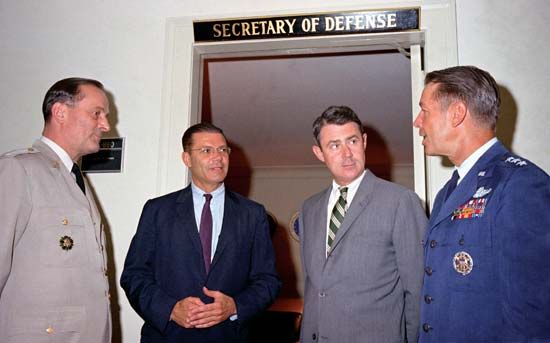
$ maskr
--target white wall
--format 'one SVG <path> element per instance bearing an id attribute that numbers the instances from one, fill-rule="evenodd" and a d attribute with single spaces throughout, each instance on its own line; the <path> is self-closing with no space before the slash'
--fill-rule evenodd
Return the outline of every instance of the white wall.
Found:
<path id="1" fill-rule="evenodd" d="M 459 65 L 476 65 L 489 71 L 503 90 L 503 106 L 500 120 L 503 125 L 497 126 L 497 136 L 514 152 L 536 163 L 548 173 L 550 169 L 550 146 L 548 142 L 548 130 L 550 126 L 550 65 L 548 57 L 550 53 L 550 2 L 543 0 L 520 1 L 472 0 L 458 0 L 457 5 L 457 27 Z"/>
<path id="2" fill-rule="evenodd" d="M 112 240 L 112 282 L 117 284 L 130 240 L 135 230 L 144 200 L 160 194 L 159 173 L 159 160 L 164 159 L 167 150 L 159 151 L 162 139 L 160 114 L 163 109 L 162 97 L 165 62 L 165 24 L 168 17 L 220 16 L 225 15 L 246 16 L 249 12 L 269 14 L 275 12 L 291 13 L 308 11 L 331 10 L 322 0 L 307 0 L 256 1 L 248 0 L 218 1 L 152 1 L 134 0 L 92 1 L 78 0 L 20 1 L 0 0 L 0 111 L 1 115 L 0 138 L 0 152 L 27 146 L 40 134 L 42 126 L 40 107 L 45 90 L 56 80 L 70 76 L 85 76 L 101 80 L 113 96 L 112 135 L 127 137 L 126 162 L 123 174 L 90 175 L 91 180 L 103 209 Z M 542 165 L 546 170 L 550 170 L 550 162 L 543 146 L 543 131 L 548 125 L 546 100 L 549 93 L 548 68 L 542 57 L 548 54 L 548 14 L 544 19 L 542 10 L 527 11 L 514 1 L 458 0 L 460 62 L 480 64 L 494 73 L 498 81 L 510 89 L 518 109 L 513 145 L 514 149 Z M 114 309 L 121 317 L 114 320 L 121 325 L 122 339 L 114 342 L 138 342 L 141 321 L 128 304 L 120 288 L 113 288 Z M 457 63 L 444 55 L 456 48 L 453 33 L 428 32 L 429 36 L 448 44 L 448 48 L 429 52 L 431 57 L 426 61 L 428 68 Z M 375 7 L 386 7 L 403 1 L 362 1 L 340 1 L 337 9 Z M 432 185 L 437 189 L 446 176 L 445 171 L 434 171 Z M 522 22 L 514 21 L 514 27 L 504 21 L 507 17 L 517 18 L 517 12 L 530 16 Z M 485 24 L 473 14 L 481 9 L 492 19 Z M 530 6 L 549 9 L 544 0 L 529 2 Z M 446 7 L 435 0 L 424 2 L 436 7 Z M 438 22 L 438 18 L 425 17 L 426 22 Z M 509 41 L 515 42 L 512 48 L 502 48 Z M 535 28 L 547 31 L 535 36 Z M 452 18 L 439 18 L 443 25 Z M 166 142 L 175 147 L 179 141 Z M 542 37 L 536 42 L 533 37 Z"/>

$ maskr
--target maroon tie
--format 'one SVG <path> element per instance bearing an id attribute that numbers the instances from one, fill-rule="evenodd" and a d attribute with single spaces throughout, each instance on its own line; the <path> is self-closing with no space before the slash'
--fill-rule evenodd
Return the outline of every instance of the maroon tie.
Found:
<path id="1" fill-rule="evenodd" d="M 204 194 L 205 200 L 206 198 L 202 211 L 200 224 L 200 228 L 199 230 L 202 247 L 204 261 L 206 273 L 208 273 L 210 268 L 211 260 L 211 253 L 212 231 L 212 227 L 213 223 L 212 218 L 212 214 L 210 208 L 210 202 L 212 198 L 212 194 Z"/>

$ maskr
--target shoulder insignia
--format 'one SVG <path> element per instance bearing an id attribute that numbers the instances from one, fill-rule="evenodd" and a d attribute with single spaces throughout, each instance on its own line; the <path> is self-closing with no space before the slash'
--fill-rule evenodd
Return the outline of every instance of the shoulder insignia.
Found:
<path id="1" fill-rule="evenodd" d="M 527 161 L 524 160 L 518 157 L 510 156 L 504 159 L 504 163 L 509 165 L 513 165 L 518 167 L 522 167 L 527 165 L 528 164 Z"/>
<path id="2" fill-rule="evenodd" d="M 28 148 L 13 150 L 2 155 L 0 156 L 3 157 L 12 157 L 24 154 L 27 154 L 38 153 L 39 151 L 31 147 Z"/>

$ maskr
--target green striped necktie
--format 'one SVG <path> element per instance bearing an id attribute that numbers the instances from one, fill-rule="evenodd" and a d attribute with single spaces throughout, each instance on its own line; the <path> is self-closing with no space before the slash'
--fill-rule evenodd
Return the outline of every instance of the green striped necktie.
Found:
<path id="1" fill-rule="evenodd" d="M 340 195 L 333 209 L 330 220 L 328 233 L 327 244 L 327 253 L 330 253 L 336 234 L 343 221 L 346 210 L 346 199 L 347 195 L 348 187 L 339 187 Z"/>

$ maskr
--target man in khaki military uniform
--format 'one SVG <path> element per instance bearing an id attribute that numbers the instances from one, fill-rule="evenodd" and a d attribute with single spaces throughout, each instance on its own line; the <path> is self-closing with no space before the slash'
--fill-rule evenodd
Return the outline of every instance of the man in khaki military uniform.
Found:
<path id="1" fill-rule="evenodd" d="M 109 130 L 108 115 L 109 103 L 102 85 L 99 81 L 77 78 L 70 78 L 56 82 L 46 94 L 43 105 L 45 124 L 42 137 L 33 144 L 32 148 L 8 153 L 0 157 L 0 343 L 79 342 L 111 342 L 111 323 L 106 272 L 106 258 L 104 252 L 104 235 L 98 211 L 93 196 L 75 163 L 84 155 L 98 151 L 101 134 Z"/>

